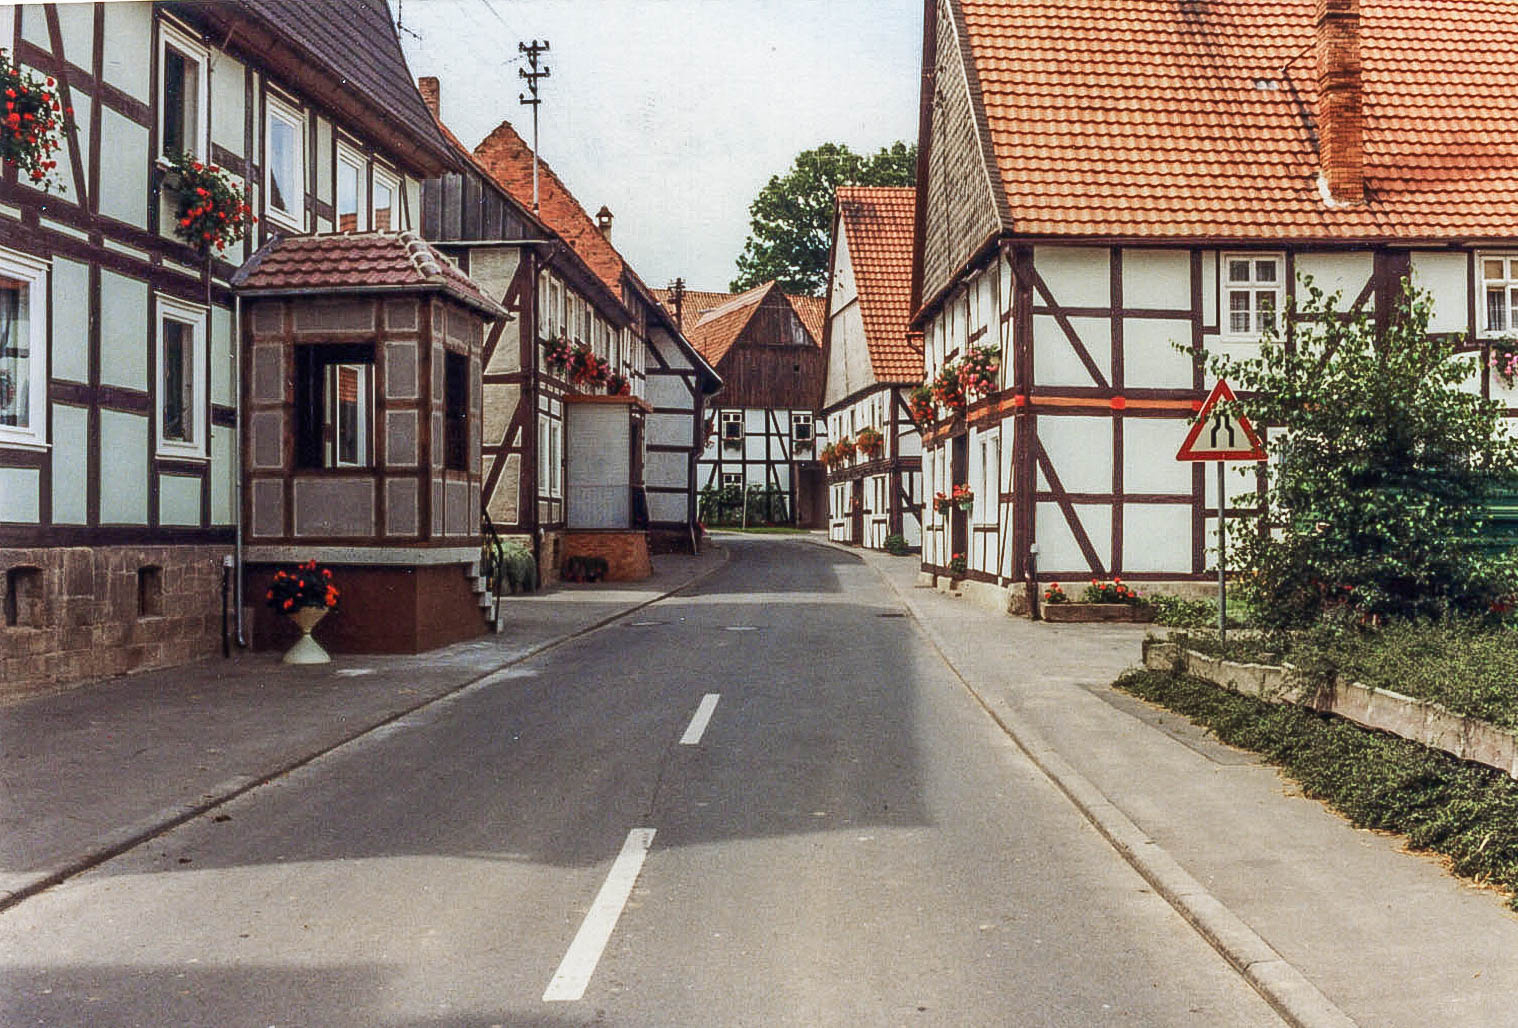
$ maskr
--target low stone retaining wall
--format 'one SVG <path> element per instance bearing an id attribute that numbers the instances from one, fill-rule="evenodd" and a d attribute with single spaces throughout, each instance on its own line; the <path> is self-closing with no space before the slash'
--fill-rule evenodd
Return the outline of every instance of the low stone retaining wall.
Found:
<path id="1" fill-rule="evenodd" d="M 1231 690 L 1273 702 L 1292 703 L 1345 718 L 1366 727 L 1384 731 L 1466 760 L 1491 766 L 1518 780 L 1518 733 L 1481 720 L 1454 713 L 1439 704 L 1410 697 L 1389 690 L 1343 681 L 1311 692 L 1288 683 L 1287 667 L 1234 662 L 1188 650 L 1176 643 L 1150 639 L 1144 645 L 1144 666 L 1157 670 L 1178 670 Z"/>

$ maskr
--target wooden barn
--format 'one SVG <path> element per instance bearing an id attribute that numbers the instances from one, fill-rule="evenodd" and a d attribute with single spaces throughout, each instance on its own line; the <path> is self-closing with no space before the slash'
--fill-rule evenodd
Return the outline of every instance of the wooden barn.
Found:
<path id="1" fill-rule="evenodd" d="M 170 664 L 216 652 L 245 625 L 223 623 L 223 598 L 237 622 L 243 541 L 258 544 L 239 470 L 254 450 L 284 460 L 285 435 L 240 425 L 247 319 L 232 286 L 233 271 L 269 240 L 344 229 L 383 233 L 391 246 L 417 223 L 421 180 L 441 173 L 454 160 L 410 79 L 384 0 L 353 0 L 340 6 L 245 0 L 235 4 L 147 2 L 37 4 L 0 8 L 0 44 L 22 65 L 52 79 L 75 127 L 64 133 L 50 192 L 42 192 L 8 167 L 0 181 L 0 300 L 22 316 L 6 319 L 0 369 L 0 571 L 4 576 L 4 622 L 0 626 L 0 677 L 8 690 Z M 212 166 L 242 189 L 259 223 L 239 241 L 206 259 L 180 229 L 183 177 L 172 164 L 179 155 Z M 348 436 L 367 445 L 367 469 L 311 468 L 312 478 L 381 476 L 374 459 L 384 453 L 380 404 Z M 457 589 L 470 596 L 462 563 L 452 568 Z M 368 515 L 378 519 L 386 502 L 377 488 Z M 479 544 L 473 528 L 456 540 L 464 550 Z M 418 486 L 418 510 L 426 512 L 431 492 Z M 374 536 L 354 536 L 346 543 L 375 544 Z"/>
<path id="2" fill-rule="evenodd" d="M 822 348 L 823 300 L 785 294 L 774 281 L 739 294 L 681 290 L 678 304 L 671 290 L 657 291 L 668 310 L 676 311 L 684 333 L 724 382 L 708 418 L 710 430 L 698 467 L 698 487 L 703 490 L 737 487 L 761 492 L 766 498 L 766 519 L 820 529 L 827 524 L 826 478 L 819 457 L 826 431 L 821 412 L 826 363 Z"/>
<path id="3" fill-rule="evenodd" d="M 848 439 L 853 445 L 829 463 L 829 537 L 840 542 L 880 549 L 890 535 L 900 535 L 908 547 L 921 547 L 924 502 L 921 469 L 921 439 L 909 408 L 910 392 L 920 381 L 923 369 L 921 336 L 909 330 L 915 190 L 909 187 L 852 187 L 840 187 L 836 196 L 824 342 L 828 368 L 823 408 L 831 448 Z"/>
<path id="4" fill-rule="evenodd" d="M 1153 583 L 1209 579 L 1219 499 L 1212 476 L 1173 458 L 1209 385 L 1201 363 L 1174 344 L 1250 355 L 1301 289 L 1305 277 L 1354 305 L 1388 314 L 1407 279 L 1433 295 L 1433 331 L 1460 336 L 1471 363 L 1470 387 L 1518 407 L 1490 366 L 1492 341 L 1511 333 L 1518 294 L 1518 143 L 1506 128 L 1518 72 L 1504 56 L 1518 41 L 1518 4 L 1431 4 L 1415 0 L 1264 0 L 1252 4 L 1182 3 L 1112 4 L 1103 0 L 927 0 L 913 287 L 914 324 L 924 332 L 927 378 L 998 348 L 1003 356 L 994 382 L 962 409 L 942 405 L 924 443 L 925 492 L 971 489 L 973 509 L 928 514 L 922 567 L 941 575 L 957 552 L 967 555 L 971 591 L 998 607 L 1025 603 L 1025 585 L 1113 576 Z M 1409 59 L 1411 53 L 1439 53 L 1436 65 Z M 1102 62 L 1091 62 L 1093 39 L 1101 40 Z"/>
<path id="5" fill-rule="evenodd" d="M 423 184 L 424 232 L 512 314 L 485 339 L 484 400 L 484 509 L 502 538 L 514 538 L 534 549 L 545 580 L 575 554 L 607 557 L 612 578 L 631 579 L 649 575 L 651 550 L 692 550 L 696 544 L 695 460 L 700 448 L 704 402 L 719 381 L 611 243 L 612 214 L 603 206 L 594 221 L 548 164 L 538 161 L 538 214 L 533 214 L 533 164 L 530 149 L 509 123 L 503 121 L 472 153 L 443 126 L 464 168 Z M 594 356 L 605 374 L 587 376 L 554 356 L 578 348 Z M 436 117 L 442 90 L 436 78 L 424 78 L 418 85 Z"/>

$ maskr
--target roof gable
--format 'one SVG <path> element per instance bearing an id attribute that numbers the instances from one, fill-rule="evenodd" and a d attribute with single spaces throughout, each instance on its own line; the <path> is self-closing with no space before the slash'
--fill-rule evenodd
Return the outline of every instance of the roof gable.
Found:
<path id="1" fill-rule="evenodd" d="M 683 293 L 681 318 L 684 334 L 705 360 L 715 368 L 736 345 L 788 345 L 820 348 L 825 311 L 823 299 L 785 294 L 773 279 L 739 294 L 688 290 Z M 674 313 L 673 293 L 668 288 L 651 291 L 668 312 Z"/>
<path id="2" fill-rule="evenodd" d="M 864 328 L 870 366 L 876 382 L 903 384 L 920 381 L 923 373 L 921 335 L 909 333 L 915 190 L 909 187 L 841 187 L 837 194 L 841 247 L 851 268 Z"/>

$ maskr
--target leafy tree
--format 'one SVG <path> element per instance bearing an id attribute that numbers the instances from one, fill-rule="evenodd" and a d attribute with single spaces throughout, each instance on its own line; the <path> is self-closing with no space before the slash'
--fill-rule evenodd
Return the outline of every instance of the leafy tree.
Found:
<path id="1" fill-rule="evenodd" d="M 915 182 L 917 146 L 899 141 L 868 156 L 854 153 L 845 145 L 828 143 L 799 154 L 786 174 L 771 177 L 750 206 L 751 232 L 737 261 L 738 274 L 728 287 L 736 293 L 774 279 L 790 294 L 821 295 L 826 282 L 835 189 L 841 185 L 912 186 Z"/>
<path id="2" fill-rule="evenodd" d="M 1274 628 L 1306 624 L 1339 607 L 1361 620 L 1485 610 L 1513 590 L 1512 560 L 1485 557 L 1476 542 L 1486 498 L 1518 468 L 1518 449 L 1504 427 L 1501 406 L 1460 388 L 1476 367 L 1468 357 L 1457 357 L 1448 337 L 1429 337 L 1430 297 L 1407 289 L 1381 332 L 1365 313 L 1340 314 L 1338 296 L 1327 297 L 1304 278 L 1308 296 L 1293 326 L 1291 345 L 1268 337 L 1256 358 L 1209 357 L 1211 371 L 1242 388 L 1238 408 L 1257 424 L 1282 428 L 1266 445 L 1271 455 L 1263 498 L 1267 530 L 1240 532 L 1236 551 L 1251 573 L 1242 583 L 1261 620 Z M 1259 498 L 1252 494 L 1235 502 L 1252 506 Z"/>

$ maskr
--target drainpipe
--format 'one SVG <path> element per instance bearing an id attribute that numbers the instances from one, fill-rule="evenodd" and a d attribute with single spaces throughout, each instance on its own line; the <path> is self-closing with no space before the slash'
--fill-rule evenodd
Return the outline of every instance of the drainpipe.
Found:
<path id="1" fill-rule="evenodd" d="M 242 296 L 238 293 L 234 298 L 231 355 L 231 381 L 237 386 L 234 390 L 234 414 L 233 503 L 235 532 L 234 553 L 234 590 L 236 637 L 239 648 L 246 649 L 248 645 L 245 633 L 243 592 L 244 586 L 243 545 L 243 492 L 244 488 L 242 393 L 240 369 Z"/>

